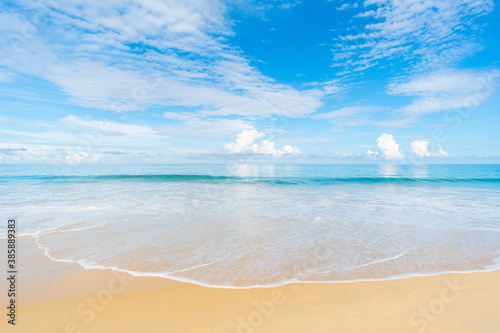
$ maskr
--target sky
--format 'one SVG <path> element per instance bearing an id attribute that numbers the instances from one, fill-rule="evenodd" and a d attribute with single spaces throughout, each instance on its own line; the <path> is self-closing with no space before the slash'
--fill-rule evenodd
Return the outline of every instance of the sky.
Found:
<path id="1" fill-rule="evenodd" d="M 119 1 L 3 0 L 0 7 L 0 163 L 358 163 L 500 163 L 500 92 L 500 19 L 497 4 L 491 0 L 368 0 L 364 1 L 312 0 L 229 1 L 207 0 L 137 0 Z"/>

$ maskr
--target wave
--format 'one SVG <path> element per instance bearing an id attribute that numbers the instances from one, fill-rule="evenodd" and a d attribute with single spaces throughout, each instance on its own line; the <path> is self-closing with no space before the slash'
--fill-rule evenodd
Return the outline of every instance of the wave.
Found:
<path id="1" fill-rule="evenodd" d="M 200 175 L 182 175 L 149 174 L 145 175 L 108 175 L 86 176 L 49 176 L 45 175 L 37 176 L 26 176 L 0 177 L 0 182 L 26 181 L 64 183 L 85 183 L 114 181 L 137 182 L 162 182 L 167 183 L 174 182 L 197 183 L 226 184 L 256 184 L 279 185 L 329 185 L 346 183 L 371 184 L 454 184 L 481 183 L 491 183 L 495 184 L 500 183 L 500 178 L 430 178 L 396 177 L 248 177 L 226 176 Z"/>
<path id="2" fill-rule="evenodd" d="M 194 279 L 173 275 L 176 273 L 199 268 L 213 264 L 211 263 L 203 264 L 173 272 L 145 272 L 121 268 L 115 265 L 109 266 L 92 264 L 84 260 L 70 259 L 58 259 L 51 255 L 49 247 L 41 245 L 37 236 L 30 236 L 35 239 L 35 243 L 39 249 L 43 251 L 45 256 L 54 262 L 71 263 L 75 263 L 86 269 L 93 269 L 110 270 L 121 273 L 126 273 L 136 277 L 154 277 L 167 279 L 180 282 L 189 283 L 210 288 L 223 289 L 233 289 L 242 290 L 258 288 L 271 288 L 297 284 L 326 284 L 349 283 L 377 281 L 388 281 L 408 278 L 436 276 L 450 274 L 463 274 L 485 272 L 491 272 L 500 270 L 500 256 L 496 257 L 491 264 L 478 269 L 454 270 L 445 270 L 433 272 L 417 272 L 389 275 L 384 277 L 372 278 L 360 278 L 333 280 L 302 280 L 301 278 L 313 274 L 307 274 L 278 282 L 266 284 L 256 284 L 245 286 L 239 286 L 228 284 L 221 285 L 208 283 Z M 396 259 L 406 254 L 402 253 L 393 257 L 379 260 L 362 265 L 360 266 L 366 266 Z"/>

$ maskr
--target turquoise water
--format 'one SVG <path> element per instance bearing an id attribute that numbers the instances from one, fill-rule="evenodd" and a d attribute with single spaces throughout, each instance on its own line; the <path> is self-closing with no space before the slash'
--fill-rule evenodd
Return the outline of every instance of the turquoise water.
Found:
<path id="1" fill-rule="evenodd" d="M 217 287 L 247 287 L 276 285 L 297 281 L 316 281 L 327 282 L 390 278 L 457 271 L 496 269 L 500 252 L 500 165 L 240 165 L 62 165 L 2 165 L 0 170 L 0 201 L 5 219 L 16 216 L 21 234 L 34 236 L 50 257 L 56 260 L 78 262 L 87 267 L 111 267 L 136 274 L 155 275 Z M 1 225 L 0 237 L 5 237 L 5 226 Z"/>
<path id="2" fill-rule="evenodd" d="M 333 179 L 382 179 L 431 180 L 435 179 L 452 181 L 469 180 L 490 180 L 497 183 L 500 179 L 500 165 L 492 164 L 444 165 L 393 165 L 389 164 L 375 165 L 371 164 L 357 165 L 262 165 L 240 164 L 212 165 L 88 165 L 77 164 L 20 165 L 5 164 L 0 166 L 0 179 L 3 181 L 14 178 L 18 179 L 59 178 L 82 176 L 110 179 L 114 176 L 117 180 L 122 176 L 126 178 L 134 176 L 138 179 L 159 178 L 164 177 L 165 181 L 170 180 L 196 180 L 224 178 L 233 179 L 313 179 L 318 181 Z"/>

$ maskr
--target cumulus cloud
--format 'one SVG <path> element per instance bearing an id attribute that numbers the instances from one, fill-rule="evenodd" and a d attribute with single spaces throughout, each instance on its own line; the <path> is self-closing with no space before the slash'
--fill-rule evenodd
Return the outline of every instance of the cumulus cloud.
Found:
<path id="1" fill-rule="evenodd" d="M 448 153 L 444 151 L 442 147 L 438 144 L 437 146 L 436 144 L 437 151 L 434 153 L 429 152 L 429 142 L 424 140 L 415 140 L 410 144 L 412 152 L 417 156 L 420 157 L 447 157 Z"/>
<path id="2" fill-rule="evenodd" d="M 275 142 L 267 140 L 259 140 L 265 137 L 265 133 L 260 132 L 256 130 L 245 130 L 237 135 L 236 142 L 230 143 L 225 145 L 226 150 L 231 154 L 247 154 L 268 155 L 277 157 L 295 155 L 300 154 L 300 150 L 296 146 L 286 145 L 281 150 L 275 148 Z"/>
<path id="3" fill-rule="evenodd" d="M 377 147 L 379 148 L 379 152 L 367 150 L 368 157 L 374 158 L 378 157 L 382 157 L 386 159 L 401 159 L 406 156 L 400 151 L 400 145 L 397 143 L 392 135 L 385 133 L 378 137 L 377 142 Z M 429 142 L 425 140 L 416 140 L 410 143 L 411 152 L 418 157 L 447 157 L 448 153 L 438 144 L 436 145 L 436 149 L 434 153 L 429 151 Z"/>
<path id="4" fill-rule="evenodd" d="M 438 148 L 437 152 L 435 154 L 436 156 L 443 157 L 447 157 L 449 154 L 443 150 L 443 148 L 438 144 L 437 143 L 437 148 Z"/>
<path id="5" fill-rule="evenodd" d="M 416 140 L 410 144 L 412 152 L 418 156 L 421 157 L 430 157 L 431 155 L 428 150 L 429 146 L 428 142 L 424 140 Z"/>
<path id="6" fill-rule="evenodd" d="M 226 145 L 226 149 L 231 153 L 237 153 L 246 152 L 252 150 L 253 142 L 262 137 L 266 135 L 256 130 L 245 130 L 238 134 L 236 139 L 236 143 L 230 143 Z M 256 144 L 255 148 L 258 149 L 258 147 Z"/>
<path id="7" fill-rule="evenodd" d="M 401 159 L 405 156 L 399 150 L 400 146 L 394 139 L 393 135 L 388 134 L 384 133 L 377 140 L 377 146 L 380 151 L 380 156 L 381 156 L 387 159 Z"/>

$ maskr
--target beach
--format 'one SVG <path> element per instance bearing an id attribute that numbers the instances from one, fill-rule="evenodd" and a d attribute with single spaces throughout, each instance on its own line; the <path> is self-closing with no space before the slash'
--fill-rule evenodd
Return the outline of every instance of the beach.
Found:
<path id="1" fill-rule="evenodd" d="M 382 280 L 402 277 L 500 269 L 500 230 L 498 226 L 500 208 L 499 169 L 495 166 L 379 166 L 375 165 L 335 166 L 320 165 L 235 167 L 217 165 L 197 166 L 149 166 L 131 165 L 83 166 L 56 174 L 43 166 L 5 169 L 0 178 L 3 196 L 1 201 L 5 216 L 17 217 L 17 235 L 33 235 L 49 257 L 57 261 L 76 262 L 87 268 L 116 268 L 134 275 L 156 276 L 210 287 L 243 288 L 279 286 L 296 282 L 338 282 L 360 280 Z M 4 238 L 7 230 L 1 225 L 0 238 Z"/>
<path id="2" fill-rule="evenodd" d="M 498 332 L 500 325 L 500 271 L 414 277 L 394 280 L 342 283 L 294 283 L 279 287 L 242 289 L 213 288 L 156 277 L 133 276 L 108 269 L 83 269 L 79 264 L 53 262 L 36 245 L 33 237 L 22 237 L 18 239 L 19 267 L 16 326 L 9 325 L 5 316 L 1 324 L 3 332 L 37 332 L 41 333 L 84 332 L 346 332 Z M 7 290 L 8 285 L 4 279 L 0 284 L 1 291 Z M 3 238 L 0 242 L 1 249 L 7 245 Z M 7 300 L 2 291 L 4 307 Z"/>
<path id="3" fill-rule="evenodd" d="M 9 1 L 0 2 L 0 53 L 0 245 L 0 333 L 500 333 L 500 61 L 500 0 L 422 0 L 312 1 L 290 0 L 230 1 L 219 0 Z"/>
<path id="4" fill-rule="evenodd" d="M 15 269 L 18 275 L 10 281 L 6 266 L 0 285 L 0 300 L 4 310 L 1 332 L 58 333 L 141 332 L 153 333 L 190 332 L 278 333 L 283 332 L 346 333 L 498 332 L 500 325 L 500 248 L 498 166 L 323 166 L 190 166 L 110 166 L 80 167 L 55 174 L 44 166 L 5 169 L 1 180 L 3 213 L 14 218 L 17 241 Z M 8 232 L 6 223 L 0 229 L 0 252 L 6 254 Z M 8 296 L 12 281 L 15 285 L 15 297 Z M 15 313 L 15 326 L 8 323 L 11 313 Z M 7 308 L 14 298 L 15 309 Z"/>

